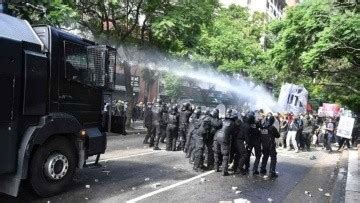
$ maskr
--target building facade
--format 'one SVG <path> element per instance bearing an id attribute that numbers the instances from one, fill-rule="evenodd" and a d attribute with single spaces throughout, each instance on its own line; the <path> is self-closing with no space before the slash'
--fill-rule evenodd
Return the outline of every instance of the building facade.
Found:
<path id="1" fill-rule="evenodd" d="M 303 0 L 220 0 L 220 2 L 223 6 L 227 7 L 232 4 L 233 4 L 248 8 L 250 12 L 262 12 L 267 14 L 270 19 L 277 19 L 282 17 L 284 12 L 284 8 L 287 6 L 294 6 L 302 1 Z"/>

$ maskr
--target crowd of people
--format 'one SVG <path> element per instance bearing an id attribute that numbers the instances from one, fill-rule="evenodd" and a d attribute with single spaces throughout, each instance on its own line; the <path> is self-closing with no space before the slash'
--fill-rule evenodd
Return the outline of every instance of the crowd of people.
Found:
<path id="1" fill-rule="evenodd" d="M 233 171 L 236 174 L 248 174 L 250 169 L 250 159 L 251 155 L 255 156 L 255 160 L 253 164 L 252 171 L 253 175 L 267 174 L 267 167 L 268 159 L 270 158 L 269 176 L 273 178 L 279 177 L 276 172 L 277 154 L 277 149 L 295 150 L 297 153 L 303 151 L 310 151 L 311 146 L 319 146 L 322 144 L 323 148 L 332 152 L 332 143 L 337 140 L 339 144 L 338 151 L 342 148 L 345 142 L 350 149 L 350 140 L 335 136 L 336 132 L 336 120 L 333 118 L 321 118 L 315 115 L 309 114 L 294 115 L 293 113 L 264 113 L 264 110 L 251 111 L 244 113 L 240 113 L 233 109 L 228 109 L 225 114 L 224 118 L 220 118 L 218 109 L 208 110 L 202 112 L 200 107 L 195 107 L 188 103 L 170 106 L 159 100 L 154 104 L 149 103 L 145 106 L 143 115 L 144 125 L 147 129 L 147 133 L 142 144 L 147 144 L 155 150 L 160 150 L 159 143 L 166 143 L 166 151 L 182 151 L 186 154 L 185 156 L 193 166 L 194 170 L 200 172 L 206 170 L 213 170 L 220 172 L 225 176 L 229 175 L 229 171 Z"/>

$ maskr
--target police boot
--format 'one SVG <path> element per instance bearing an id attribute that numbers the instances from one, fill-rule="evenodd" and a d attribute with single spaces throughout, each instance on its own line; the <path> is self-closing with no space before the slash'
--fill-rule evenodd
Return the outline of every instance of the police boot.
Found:
<path id="1" fill-rule="evenodd" d="M 228 171 L 224 171 L 223 169 L 222 176 L 229 176 L 229 175 Z"/>
<path id="2" fill-rule="evenodd" d="M 261 176 L 262 175 L 266 175 L 267 174 L 267 170 L 262 168 L 260 171 Z"/>
<path id="3" fill-rule="evenodd" d="M 253 170 L 253 175 L 259 175 L 260 174 L 259 171 L 255 170 L 254 172 Z"/>
<path id="4" fill-rule="evenodd" d="M 229 175 L 228 170 L 228 157 L 227 156 L 223 156 L 222 169 L 222 176 L 228 176 Z"/>
<path id="5" fill-rule="evenodd" d="M 155 150 L 162 150 L 157 146 L 156 146 L 152 149 Z"/>
<path id="6" fill-rule="evenodd" d="M 194 166 L 193 169 L 195 172 L 204 172 L 204 169 L 203 168 Z"/>
<path id="7" fill-rule="evenodd" d="M 270 178 L 277 178 L 279 176 L 275 173 L 277 172 L 271 172 L 270 174 Z"/>

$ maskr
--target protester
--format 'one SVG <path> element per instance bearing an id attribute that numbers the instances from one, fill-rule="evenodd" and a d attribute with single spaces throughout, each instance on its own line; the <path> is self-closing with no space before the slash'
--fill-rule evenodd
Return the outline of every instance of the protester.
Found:
<path id="1" fill-rule="evenodd" d="M 335 125 L 332 118 L 329 118 L 328 123 L 326 125 L 326 149 L 329 150 L 330 154 L 332 151 L 332 146 L 331 148 L 332 139 L 334 138 L 335 126 Z"/>
<path id="2" fill-rule="evenodd" d="M 292 150 L 291 149 L 291 145 L 292 144 L 297 154 L 299 152 L 299 148 L 296 140 L 296 136 L 298 132 L 299 128 L 298 117 L 293 118 L 294 115 L 292 114 L 290 114 L 289 121 L 289 130 L 287 135 L 286 144 L 288 148 L 288 151 Z M 291 141 L 291 143 L 289 142 Z"/>

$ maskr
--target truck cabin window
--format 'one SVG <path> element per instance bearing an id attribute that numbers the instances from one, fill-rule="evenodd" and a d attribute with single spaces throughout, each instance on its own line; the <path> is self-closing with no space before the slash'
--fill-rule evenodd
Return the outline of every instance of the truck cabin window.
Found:
<path id="1" fill-rule="evenodd" d="M 85 47 L 72 43 L 64 41 L 65 67 L 66 78 L 75 81 L 86 84 L 89 84 L 88 61 L 87 58 L 87 50 Z"/>

